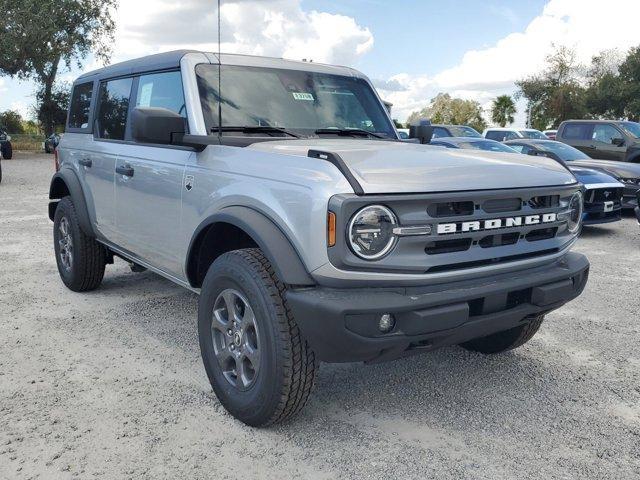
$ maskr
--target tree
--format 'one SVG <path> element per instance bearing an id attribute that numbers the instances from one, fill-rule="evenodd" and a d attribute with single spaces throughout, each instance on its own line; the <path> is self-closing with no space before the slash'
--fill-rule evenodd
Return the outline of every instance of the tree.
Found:
<path id="1" fill-rule="evenodd" d="M 619 76 L 621 81 L 620 86 L 621 91 L 620 98 L 624 106 L 624 112 L 629 119 L 636 121 L 640 121 L 640 46 L 631 49 L 624 61 L 619 68 Z"/>
<path id="2" fill-rule="evenodd" d="M 23 121 L 21 115 L 17 111 L 11 110 L 7 110 L 7 111 L 0 113 L 0 126 L 6 129 L 8 133 L 12 133 L 17 134 L 24 133 L 23 124 L 22 126 Z"/>
<path id="3" fill-rule="evenodd" d="M 491 120 L 502 128 L 509 124 L 513 123 L 516 110 L 515 104 L 510 95 L 500 95 L 493 101 L 491 112 Z"/>
<path id="4" fill-rule="evenodd" d="M 52 133 L 55 125 L 55 119 L 51 116 L 56 110 L 51 108 L 56 78 L 61 66 L 71 67 L 74 63 L 80 66 L 80 62 L 91 52 L 100 60 L 105 61 L 109 58 L 115 25 L 111 16 L 118 0 L 0 0 L 0 74 L 35 80 L 39 84 L 37 96 L 40 102 L 37 107 L 46 135 Z"/>
<path id="5" fill-rule="evenodd" d="M 482 109 L 479 103 L 473 100 L 466 100 L 458 98 L 452 98 L 448 93 L 439 93 L 436 97 L 431 100 L 430 105 L 419 111 L 413 112 L 408 118 L 407 123 L 410 124 L 415 122 L 422 118 L 430 119 L 434 123 L 455 124 L 468 125 L 479 131 L 486 129 L 486 123 L 482 116 Z"/>
<path id="6" fill-rule="evenodd" d="M 528 102 L 530 123 L 536 128 L 541 129 L 558 126 L 562 121 L 573 118 L 582 118 L 586 115 L 585 102 L 585 89 L 580 83 L 580 79 L 584 74 L 584 68 L 578 63 L 575 51 L 567 47 L 561 46 L 546 58 L 546 67 L 543 72 L 515 82 L 519 89 L 516 96 L 525 98 Z"/>
<path id="7" fill-rule="evenodd" d="M 599 55 L 592 57 L 592 62 L 587 74 L 587 87 L 585 95 L 585 107 L 591 116 L 609 118 L 620 118 L 624 116 L 625 107 L 625 103 L 622 98 L 622 81 L 619 74 L 619 67 L 622 62 L 618 50 L 608 50 L 600 53 Z"/>
<path id="8" fill-rule="evenodd" d="M 67 111 L 70 99 L 70 85 L 66 84 L 55 84 L 52 89 L 48 101 L 45 97 L 45 92 L 42 87 L 36 94 L 37 108 L 35 113 L 38 120 L 42 126 L 48 125 L 51 129 L 51 132 L 62 130 L 66 121 Z"/>

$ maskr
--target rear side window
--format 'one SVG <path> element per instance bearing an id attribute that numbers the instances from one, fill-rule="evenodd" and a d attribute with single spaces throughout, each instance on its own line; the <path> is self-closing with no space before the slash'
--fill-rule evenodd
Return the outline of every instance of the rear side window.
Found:
<path id="1" fill-rule="evenodd" d="M 124 140 L 125 136 L 128 112 L 130 93 L 131 95 L 132 78 L 125 78 L 104 82 L 100 85 L 99 108 L 97 117 L 98 135 L 102 139 Z"/>
<path id="2" fill-rule="evenodd" d="M 135 107 L 156 107 L 165 108 L 174 112 L 186 118 L 186 108 L 180 71 L 144 75 L 139 78 Z"/>
<path id="3" fill-rule="evenodd" d="M 489 130 L 491 131 L 487 131 L 485 138 L 492 140 L 498 141 L 502 141 L 506 138 L 504 137 L 506 136 L 504 131 L 493 131 Z"/>
<path id="4" fill-rule="evenodd" d="M 583 123 L 575 123 L 573 124 L 566 124 L 563 130 L 562 134 L 562 138 L 570 140 L 591 140 L 592 136 L 593 128 L 593 124 Z"/>
<path id="5" fill-rule="evenodd" d="M 89 127 L 89 117 L 91 101 L 93 89 L 93 82 L 87 82 L 87 83 L 76 85 L 73 90 L 70 105 L 68 126 L 71 128 L 84 129 Z"/>
<path id="6" fill-rule="evenodd" d="M 433 127 L 433 134 L 432 138 L 437 138 L 448 137 L 450 136 L 449 132 L 445 129 L 441 127 Z"/>

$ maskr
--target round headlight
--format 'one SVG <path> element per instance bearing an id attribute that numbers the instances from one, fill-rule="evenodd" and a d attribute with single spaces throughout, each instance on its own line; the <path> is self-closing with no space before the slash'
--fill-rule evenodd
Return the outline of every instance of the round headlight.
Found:
<path id="1" fill-rule="evenodd" d="M 372 205 L 364 208 L 355 213 L 349 224 L 348 231 L 349 244 L 352 250 L 357 256 L 367 260 L 374 260 L 379 259 L 391 251 L 396 242 L 397 238 L 393 230 L 397 225 L 397 221 L 396 217 L 392 211 L 386 207 L 378 205 Z"/>
<path id="2" fill-rule="evenodd" d="M 575 233 L 579 230 L 581 223 L 583 211 L 583 198 L 581 192 L 576 192 L 568 199 L 566 211 L 562 212 L 562 217 L 566 220 L 568 229 L 570 233 Z"/>

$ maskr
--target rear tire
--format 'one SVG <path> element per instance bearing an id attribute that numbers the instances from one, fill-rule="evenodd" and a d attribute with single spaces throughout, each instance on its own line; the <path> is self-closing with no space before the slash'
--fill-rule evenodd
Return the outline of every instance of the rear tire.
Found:
<path id="1" fill-rule="evenodd" d="M 74 204 L 69 196 L 60 200 L 55 211 L 54 222 L 54 247 L 59 274 L 64 284 L 73 291 L 80 292 L 96 289 L 101 283 L 104 275 L 106 260 L 106 249 L 92 237 L 85 234 L 80 226 Z"/>
<path id="2" fill-rule="evenodd" d="M 493 354 L 505 352 L 519 347 L 526 343 L 536 334 L 544 319 L 544 315 L 540 315 L 523 325 L 487 336 L 466 342 L 460 345 L 467 350 L 479 352 L 485 354 Z"/>
<path id="3" fill-rule="evenodd" d="M 203 283 L 199 300 L 198 324 L 201 353 L 207 375 L 217 397 L 230 414 L 247 425 L 262 427 L 280 422 L 293 416 L 303 408 L 311 392 L 318 366 L 314 354 L 302 335 L 285 300 L 286 287 L 278 278 L 269 262 L 259 249 L 252 248 L 229 252 L 222 255 L 211 265 Z"/>
<path id="4" fill-rule="evenodd" d="M 10 142 L 6 142 L 2 144 L 2 151 L 1 149 L 2 158 L 7 159 L 7 160 L 12 159 L 12 145 Z"/>

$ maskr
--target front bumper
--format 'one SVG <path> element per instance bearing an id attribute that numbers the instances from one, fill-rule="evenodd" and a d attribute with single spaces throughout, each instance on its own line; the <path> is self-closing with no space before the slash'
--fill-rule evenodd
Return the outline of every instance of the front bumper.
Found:
<path id="1" fill-rule="evenodd" d="M 589 263 L 585 256 L 571 252 L 555 262 L 520 272 L 495 275 L 482 278 L 420 287 L 351 289 L 336 289 L 320 287 L 287 291 L 288 303 L 304 336 L 320 360 L 327 362 L 384 361 L 449 345 L 453 345 L 518 326 L 535 316 L 551 311 L 578 296 L 584 288 L 588 277 Z M 385 313 L 394 314 L 396 324 L 392 331 L 383 335 L 378 329 L 379 316 Z"/>

